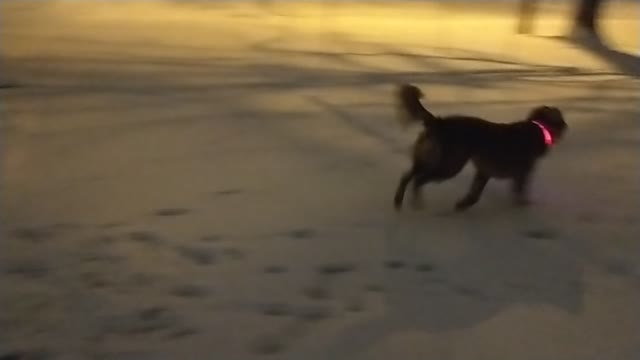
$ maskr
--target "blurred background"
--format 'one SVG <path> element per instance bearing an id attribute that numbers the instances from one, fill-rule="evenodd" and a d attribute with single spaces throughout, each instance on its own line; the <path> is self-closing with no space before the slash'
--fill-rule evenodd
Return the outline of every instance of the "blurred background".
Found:
<path id="1" fill-rule="evenodd" d="M 640 2 L 617 0 L 515 1 L 138 1 L 6 0 L 0 3 L 1 228 L 0 262 L 0 359 L 465 359 L 630 360 L 640 358 L 640 263 L 638 259 L 638 120 L 640 52 Z M 477 207 L 465 214 L 452 215 L 450 209 L 472 179 L 468 170 L 451 182 L 425 187 L 425 208 L 394 213 L 391 198 L 400 175 L 409 164 L 408 150 L 419 129 L 397 127 L 391 94 L 398 83 L 414 83 L 425 92 L 424 104 L 436 114 L 471 114 L 499 122 L 520 121 L 532 107 L 544 104 L 562 108 L 570 129 L 566 139 L 541 164 L 533 186 L 533 207 L 517 210 L 510 207 L 507 183 L 491 182 Z"/>

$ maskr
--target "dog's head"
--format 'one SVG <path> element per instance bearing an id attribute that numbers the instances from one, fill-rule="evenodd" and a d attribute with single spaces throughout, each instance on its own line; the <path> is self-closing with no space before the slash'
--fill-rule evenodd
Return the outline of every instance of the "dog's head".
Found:
<path id="1" fill-rule="evenodd" d="M 533 109 L 529 114 L 526 121 L 534 121 L 541 124 L 552 133 L 554 142 L 562 139 L 568 129 L 568 126 L 565 121 L 562 112 L 558 108 L 549 106 L 540 106 Z"/>

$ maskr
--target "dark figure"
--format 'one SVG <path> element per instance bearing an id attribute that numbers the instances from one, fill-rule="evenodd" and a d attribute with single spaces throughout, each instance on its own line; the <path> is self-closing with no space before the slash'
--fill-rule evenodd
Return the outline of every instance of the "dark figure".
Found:
<path id="1" fill-rule="evenodd" d="M 419 199 L 420 188 L 425 184 L 432 182 L 441 182 L 456 176 L 470 160 L 475 167 L 476 171 L 470 189 L 456 204 L 456 210 L 464 210 L 475 204 L 479 199 L 488 181 L 493 177 L 512 180 L 515 203 L 525 206 L 528 202 L 527 190 L 537 162 L 566 132 L 567 126 L 560 110 L 554 107 L 540 106 L 533 109 L 525 120 L 508 124 L 493 123 L 476 117 L 455 115 L 443 117 L 436 117 L 423 107 L 420 101 L 422 93 L 417 87 L 410 85 L 402 85 L 396 95 L 397 108 L 401 120 L 423 123 L 424 129 L 413 146 L 412 166 L 402 177 L 395 193 L 394 204 L 398 210 L 402 205 L 404 194 L 407 186 L 412 182 L 414 198 Z"/>
<path id="2" fill-rule="evenodd" d="M 537 9 L 538 1 L 536 0 L 521 0 L 519 4 L 519 19 L 517 32 L 520 34 L 526 34 L 531 33 L 532 29 L 532 23 Z"/>
<path id="3" fill-rule="evenodd" d="M 577 9 L 574 20 L 574 35 L 583 36 L 589 36 L 595 38 L 599 38 L 599 30 L 597 25 L 598 19 L 602 6 L 603 0 L 580 0 Z"/>

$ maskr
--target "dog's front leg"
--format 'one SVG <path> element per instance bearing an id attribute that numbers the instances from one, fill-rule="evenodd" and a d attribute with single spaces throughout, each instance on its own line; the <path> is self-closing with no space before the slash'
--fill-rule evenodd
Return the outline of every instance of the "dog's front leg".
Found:
<path id="1" fill-rule="evenodd" d="M 465 210 L 471 206 L 478 202 L 485 187 L 488 182 L 489 178 L 485 175 L 478 171 L 477 171 L 474 177 L 470 188 L 467 194 L 460 200 L 456 204 L 455 208 L 457 211 L 461 211 Z"/>
<path id="2" fill-rule="evenodd" d="M 427 182 L 424 176 L 415 176 L 413 180 L 412 193 L 412 205 L 414 209 L 421 209 L 423 206 L 422 190 L 422 186 Z"/>
<path id="3" fill-rule="evenodd" d="M 526 206 L 530 204 L 529 196 L 528 196 L 530 177 L 530 172 L 527 172 L 514 178 L 512 186 L 514 199 L 514 203 L 518 206 Z"/>
<path id="4" fill-rule="evenodd" d="M 402 207 L 403 200 L 406 188 L 415 175 L 413 168 L 404 174 L 401 178 L 395 194 L 394 201 L 394 205 L 397 211 Z"/>

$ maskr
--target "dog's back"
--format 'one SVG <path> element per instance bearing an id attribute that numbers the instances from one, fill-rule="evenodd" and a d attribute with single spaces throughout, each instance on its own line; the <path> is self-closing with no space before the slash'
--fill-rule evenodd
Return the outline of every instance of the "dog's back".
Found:
<path id="1" fill-rule="evenodd" d="M 447 169 L 441 174 L 451 177 L 457 175 L 468 161 L 472 160 L 474 164 L 487 174 L 493 177 L 509 177 L 520 172 L 526 167 L 530 166 L 535 160 L 546 152 L 546 148 L 540 139 L 534 124 L 523 121 L 512 123 L 494 123 L 477 117 L 461 116 L 446 116 L 431 123 L 430 129 L 436 138 L 440 148 L 438 152 L 442 163 L 438 168 Z"/>

